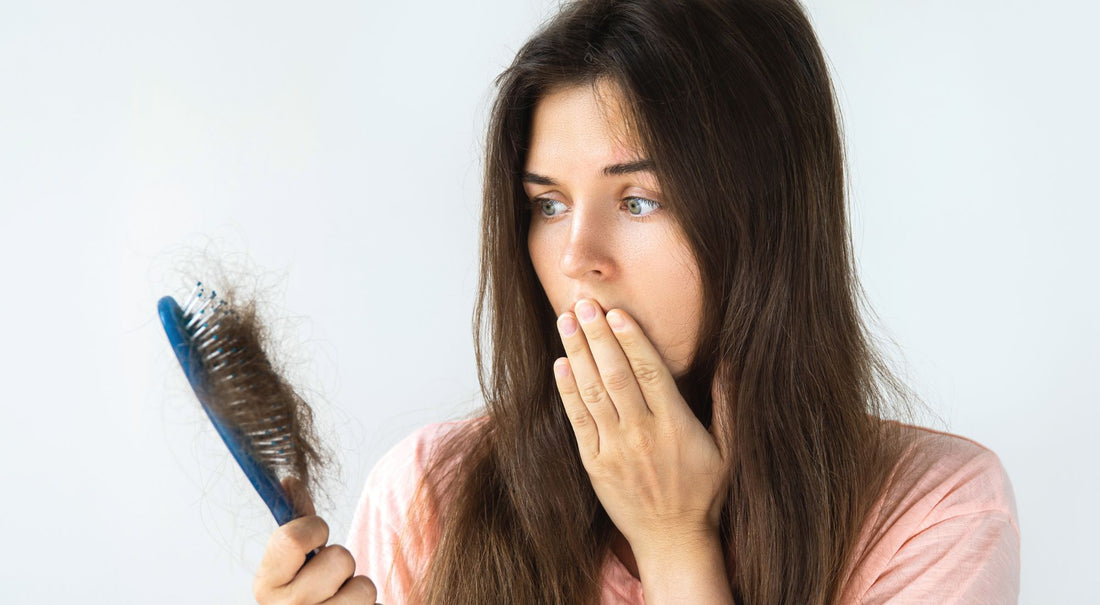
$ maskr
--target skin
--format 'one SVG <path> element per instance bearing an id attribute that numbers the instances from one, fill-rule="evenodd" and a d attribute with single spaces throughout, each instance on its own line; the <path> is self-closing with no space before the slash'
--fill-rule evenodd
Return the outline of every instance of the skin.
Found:
<path id="1" fill-rule="evenodd" d="M 558 328 L 567 356 L 554 361 L 556 383 L 574 431 L 581 457 L 594 489 L 618 531 L 612 549 L 642 583 L 647 603 L 681 602 L 688 593 L 698 603 L 733 603 L 717 527 L 727 484 L 727 455 L 693 414 L 674 383 L 690 362 L 702 311 L 701 283 L 682 231 L 659 206 L 662 194 L 652 171 L 607 176 L 602 167 L 644 159 L 629 139 L 619 106 L 621 97 L 614 87 L 602 84 L 561 88 L 542 97 L 535 107 L 523 187 L 533 205 L 528 247 L 538 278 L 558 317 Z M 718 407 L 724 405 L 719 388 L 712 388 Z"/>
<path id="2" fill-rule="evenodd" d="M 604 310 L 618 307 L 629 312 L 647 333 L 676 377 L 688 367 L 702 313 L 701 285 L 698 270 L 682 232 L 661 205 L 662 195 L 654 173 L 649 170 L 614 176 L 601 175 L 602 167 L 645 158 L 620 138 L 626 140 L 613 89 L 603 84 L 599 90 L 603 104 L 588 86 L 568 88 L 542 97 L 534 110 L 531 142 L 524 172 L 551 178 L 558 186 L 524 182 L 524 188 L 529 200 L 542 200 L 533 206 L 528 245 L 533 265 L 549 301 L 558 314 L 570 311 L 578 300 L 588 297 Z"/>
<path id="3" fill-rule="evenodd" d="M 295 478 L 284 479 L 283 485 L 295 500 L 301 503 L 301 509 L 305 514 L 279 527 L 270 538 L 253 582 L 254 597 L 259 605 L 298 604 L 309 603 L 331 605 L 374 604 L 377 597 L 376 587 L 368 577 L 354 574 L 355 562 L 349 551 L 341 545 L 327 545 L 329 529 L 323 519 L 315 514 L 314 506 Z M 317 548 L 321 550 L 306 564 L 306 554 Z"/>

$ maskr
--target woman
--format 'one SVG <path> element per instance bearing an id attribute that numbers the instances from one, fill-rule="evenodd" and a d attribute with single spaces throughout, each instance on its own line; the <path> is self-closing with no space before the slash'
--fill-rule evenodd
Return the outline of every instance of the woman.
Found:
<path id="1" fill-rule="evenodd" d="M 861 317 L 846 215 L 842 144 L 830 81 L 816 38 L 797 0 L 593 0 L 569 4 L 527 42 L 501 77 L 488 131 L 480 289 L 474 331 L 485 409 L 476 418 L 424 427 L 391 449 L 368 477 L 346 549 L 329 545 L 299 571 L 306 552 L 327 543 L 324 521 L 310 514 L 275 531 L 257 575 L 255 590 L 259 602 L 354 603 L 746 603 L 1014 602 L 1018 589 L 1019 535 L 1011 486 L 994 452 L 963 438 L 885 419 L 888 411 L 911 418 L 909 395 L 873 349 Z M 487 373 L 479 338 L 486 310 L 492 351 Z"/>

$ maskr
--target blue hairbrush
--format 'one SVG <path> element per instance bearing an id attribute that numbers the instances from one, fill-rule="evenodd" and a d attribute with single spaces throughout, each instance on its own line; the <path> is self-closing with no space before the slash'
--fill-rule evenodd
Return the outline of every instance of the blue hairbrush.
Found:
<path id="1" fill-rule="evenodd" d="M 285 477 L 296 477 L 309 490 L 311 469 L 321 460 L 313 440 L 310 408 L 273 369 L 261 345 L 263 338 L 253 305 L 235 307 L 199 282 L 182 307 L 169 295 L 158 301 L 159 316 L 174 352 L 199 401 L 222 439 L 279 524 L 282 525 L 303 514 L 281 482 Z"/>

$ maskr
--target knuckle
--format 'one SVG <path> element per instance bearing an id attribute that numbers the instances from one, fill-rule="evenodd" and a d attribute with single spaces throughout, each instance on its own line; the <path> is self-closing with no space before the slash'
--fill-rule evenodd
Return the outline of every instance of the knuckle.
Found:
<path id="1" fill-rule="evenodd" d="M 575 341 L 564 343 L 564 348 L 567 354 L 570 359 L 575 359 L 586 351 L 587 346 L 584 342 Z"/>
<path id="2" fill-rule="evenodd" d="M 600 325 L 599 321 L 588 326 L 586 330 L 585 329 L 586 340 L 593 341 L 601 341 L 606 340 L 611 337 L 610 329 L 605 325 Z"/>
<path id="3" fill-rule="evenodd" d="M 626 438 L 630 448 L 636 451 L 646 453 L 651 452 L 654 448 L 655 443 L 651 431 L 634 428 L 627 431 Z"/>
<path id="4" fill-rule="evenodd" d="M 600 481 L 604 480 L 614 474 L 611 470 L 609 465 L 608 456 L 605 452 L 589 459 L 582 460 L 586 472 L 594 479 Z"/>
<path id="5" fill-rule="evenodd" d="M 292 552 L 300 550 L 299 542 L 301 541 L 300 536 L 300 532 L 292 528 L 288 525 L 282 527 L 273 534 L 271 541 L 271 550 L 279 552 Z"/>
<path id="6" fill-rule="evenodd" d="M 344 573 L 343 577 L 349 577 L 353 575 L 355 570 L 355 562 L 353 557 L 349 551 L 342 545 L 333 545 L 328 548 L 333 551 L 332 556 L 343 569 Z"/>
<path id="7" fill-rule="evenodd" d="M 310 518 L 316 520 L 316 529 L 322 542 L 322 543 L 327 542 L 330 529 L 327 523 L 319 516 L 314 515 Z"/>
<path id="8" fill-rule="evenodd" d="M 639 383 L 643 385 L 652 386 L 657 384 L 664 375 L 659 366 L 648 361 L 639 361 L 634 368 L 634 374 Z"/>
<path id="9" fill-rule="evenodd" d="M 610 370 L 604 378 L 604 383 L 609 390 L 616 391 L 626 391 L 635 380 L 633 373 L 620 369 L 614 370 Z"/>
<path id="10" fill-rule="evenodd" d="M 377 588 L 373 582 L 367 576 L 359 575 L 349 579 L 347 584 L 350 592 L 360 594 L 362 599 L 373 603 L 377 598 Z"/>
<path id="11" fill-rule="evenodd" d="M 583 401 L 589 405 L 598 405 L 604 402 L 606 398 L 606 395 L 602 385 L 590 384 L 580 388 L 580 395 Z"/>
<path id="12" fill-rule="evenodd" d="M 587 428 L 592 420 L 590 415 L 587 411 L 582 409 L 583 410 L 575 410 L 569 413 L 569 420 L 574 427 L 582 429 Z"/>
<path id="13" fill-rule="evenodd" d="M 304 590 L 300 582 L 297 583 L 293 582 L 289 585 L 289 591 L 286 595 L 284 600 L 279 601 L 279 605 L 307 605 L 307 601 L 306 596 L 302 594 L 302 590 Z"/>
<path id="14" fill-rule="evenodd" d="M 303 553 L 313 549 L 316 545 L 326 543 L 329 530 L 324 520 L 316 516 L 307 516 L 295 520 L 282 527 L 276 534 L 279 538 L 279 545 L 282 550 L 289 550 L 296 553 Z"/>
<path id="15" fill-rule="evenodd" d="M 684 436 L 687 431 L 686 425 L 676 419 L 671 419 L 658 425 L 662 438 L 672 442 L 680 441 Z"/>

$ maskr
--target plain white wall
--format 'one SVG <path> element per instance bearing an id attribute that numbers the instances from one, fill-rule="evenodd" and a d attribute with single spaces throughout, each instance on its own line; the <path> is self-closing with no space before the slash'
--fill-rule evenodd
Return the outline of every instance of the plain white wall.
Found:
<path id="1" fill-rule="evenodd" d="M 179 272 L 190 251 L 204 247 L 265 272 L 294 374 L 312 396 L 323 434 L 342 465 L 322 509 L 342 543 L 362 478 L 386 449 L 417 426 L 463 414 L 478 400 L 470 322 L 476 277 L 483 127 L 495 76 L 557 2 L 504 0 L 415 4 L 362 2 L 9 2 L 0 6 L 0 259 L 4 281 L 0 461 L 4 506 L 0 521 L 0 601 L 7 603 L 242 603 L 251 601 L 251 576 L 273 523 L 200 412 L 168 349 L 153 307 L 160 295 L 184 295 Z M 808 8 L 831 65 L 843 109 L 851 171 L 854 239 L 865 286 L 886 330 L 904 351 L 906 374 L 953 431 L 975 439 L 999 453 L 1014 484 L 1023 536 L 1022 603 L 1081 603 L 1094 592 L 1084 581 L 1097 566 L 1095 439 L 1098 397 L 1097 175 L 1097 6 L 1086 1 L 809 1 Z"/>

